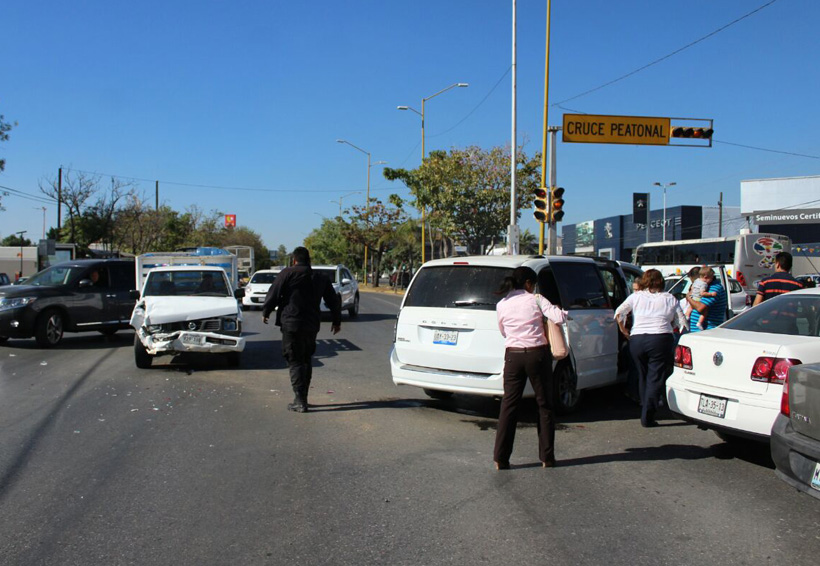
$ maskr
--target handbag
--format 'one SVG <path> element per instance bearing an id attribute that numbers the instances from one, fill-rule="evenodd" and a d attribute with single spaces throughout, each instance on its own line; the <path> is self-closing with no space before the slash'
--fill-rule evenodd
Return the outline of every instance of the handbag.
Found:
<path id="1" fill-rule="evenodd" d="M 560 325 L 552 321 L 548 317 L 543 317 L 543 327 L 545 336 L 550 347 L 551 353 L 554 360 L 560 360 L 566 358 L 569 353 L 569 349 L 567 345 L 563 331 Z M 540 308 L 540 303 L 536 296 L 536 302 Z"/>

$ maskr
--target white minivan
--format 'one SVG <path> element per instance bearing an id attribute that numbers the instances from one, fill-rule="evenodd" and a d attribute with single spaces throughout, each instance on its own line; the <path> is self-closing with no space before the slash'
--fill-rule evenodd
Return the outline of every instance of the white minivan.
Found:
<path id="1" fill-rule="evenodd" d="M 567 413 L 578 407 L 582 390 L 612 384 L 625 379 L 629 361 L 622 353 L 626 345 L 614 320 L 614 311 L 631 290 L 631 281 L 641 273 L 637 267 L 612 261 L 569 256 L 472 256 L 436 260 L 425 263 L 416 273 L 405 295 L 398 316 L 390 359 L 393 383 L 421 387 L 431 397 L 441 399 L 456 393 L 464 393 L 499 397 L 503 395 L 504 340 L 499 331 L 495 309 L 502 296 L 496 293 L 505 278 L 518 266 L 527 265 L 538 273 L 538 292 L 570 313 L 566 328 L 571 356 L 556 363 L 554 399 L 557 411 Z M 528 384 L 526 394 L 533 395 Z"/>

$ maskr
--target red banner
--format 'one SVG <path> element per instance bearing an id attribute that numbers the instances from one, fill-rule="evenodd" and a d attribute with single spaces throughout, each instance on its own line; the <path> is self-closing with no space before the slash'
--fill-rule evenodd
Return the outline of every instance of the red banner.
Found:
<path id="1" fill-rule="evenodd" d="M 236 227 L 236 215 L 234 214 L 226 214 L 225 217 L 225 227 Z"/>

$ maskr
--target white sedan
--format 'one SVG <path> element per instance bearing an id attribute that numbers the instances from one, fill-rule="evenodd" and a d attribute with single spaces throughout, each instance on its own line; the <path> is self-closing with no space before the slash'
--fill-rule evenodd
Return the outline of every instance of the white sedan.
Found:
<path id="1" fill-rule="evenodd" d="M 778 296 L 744 312 L 712 330 L 683 334 L 675 353 L 675 370 L 666 385 L 668 405 L 672 411 L 703 427 L 714 430 L 724 439 L 742 436 L 768 441 L 775 418 L 779 414 L 784 381 L 790 367 L 799 364 L 820 362 L 820 289 L 805 289 Z"/>
<path id="2" fill-rule="evenodd" d="M 245 288 L 245 294 L 242 300 L 242 307 L 244 311 L 250 308 L 257 308 L 261 309 L 264 303 L 268 290 L 283 267 L 276 267 L 269 269 L 256 271 L 250 279 Z"/>

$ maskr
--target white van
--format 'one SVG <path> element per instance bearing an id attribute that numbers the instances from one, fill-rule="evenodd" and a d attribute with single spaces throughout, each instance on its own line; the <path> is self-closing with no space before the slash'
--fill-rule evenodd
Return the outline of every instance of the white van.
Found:
<path id="1" fill-rule="evenodd" d="M 570 412 L 578 406 L 582 390 L 612 384 L 626 379 L 627 359 L 619 355 L 625 344 L 614 320 L 614 311 L 632 289 L 624 275 L 632 268 L 612 261 L 569 256 L 472 256 L 436 260 L 425 263 L 416 273 L 406 293 L 399 312 L 390 359 L 393 383 L 421 387 L 430 397 L 442 399 L 456 392 L 499 397 L 503 395 L 504 340 L 499 331 L 495 309 L 501 295 L 495 294 L 503 281 L 518 266 L 527 265 L 538 273 L 538 292 L 570 313 L 566 329 L 571 356 L 556 363 L 554 401 L 559 412 Z M 640 271 L 635 269 L 627 275 L 634 278 Z M 533 395 L 528 384 L 526 394 Z"/>

